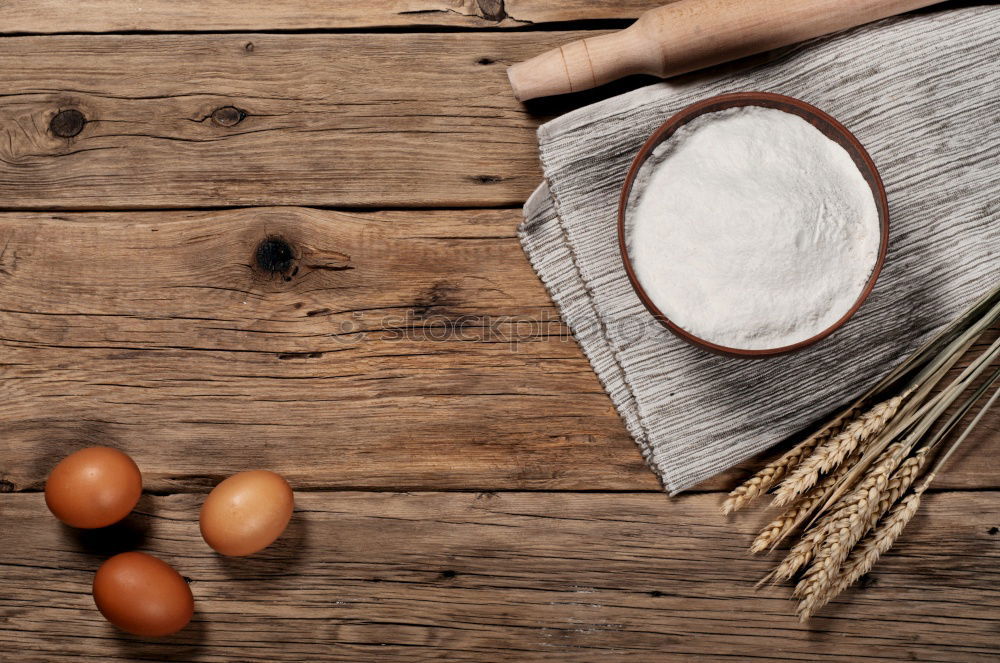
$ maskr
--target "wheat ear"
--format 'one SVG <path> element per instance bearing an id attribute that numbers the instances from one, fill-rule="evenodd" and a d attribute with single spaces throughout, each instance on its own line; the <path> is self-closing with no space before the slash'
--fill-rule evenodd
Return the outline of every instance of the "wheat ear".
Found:
<path id="1" fill-rule="evenodd" d="M 791 449 L 776 460 L 768 464 L 749 479 L 729 493 L 722 506 L 722 512 L 726 515 L 740 509 L 757 497 L 763 494 L 782 479 L 800 463 L 802 459 L 812 454 L 816 447 L 841 432 L 846 424 L 858 415 L 859 409 L 853 408 L 844 412 L 828 424 Z"/>
<path id="2" fill-rule="evenodd" d="M 839 508 L 828 513 L 804 533 L 786 554 L 784 558 L 776 567 L 757 583 L 758 587 L 768 582 L 774 583 L 791 579 L 802 568 L 812 560 L 815 555 L 821 548 L 828 535 L 833 522 L 839 516 Z M 822 500 L 826 496 L 825 492 L 818 497 Z"/>
<path id="3" fill-rule="evenodd" d="M 814 527 L 805 533 L 788 552 L 783 560 L 757 583 L 757 587 L 769 582 L 774 583 L 790 579 L 804 566 L 810 561 L 825 537 L 825 527 Z"/>
<path id="4" fill-rule="evenodd" d="M 867 530 L 871 514 L 876 508 L 893 472 L 909 449 L 904 443 L 895 443 L 886 449 L 882 456 L 854 490 L 843 499 L 826 526 L 826 536 L 814 557 L 814 561 L 797 585 L 793 593 L 808 603 L 819 601 L 836 578 L 840 568 L 854 546 Z"/>
<path id="5" fill-rule="evenodd" d="M 876 405 L 846 426 L 841 433 L 830 438 L 820 445 L 792 471 L 777 489 L 773 503 L 777 507 L 785 506 L 816 484 L 821 474 L 825 474 L 842 464 L 845 459 L 867 440 L 875 436 L 885 428 L 888 421 L 894 416 L 908 396 L 908 392 L 887 400 Z"/>
<path id="6" fill-rule="evenodd" d="M 844 474 L 847 467 L 846 463 L 826 477 L 815 487 L 798 501 L 769 523 L 762 529 L 750 547 L 750 552 L 755 554 L 775 546 L 807 518 Z"/>
<path id="7" fill-rule="evenodd" d="M 999 388 L 937 461 L 917 488 L 899 503 L 888 516 L 883 519 L 883 527 L 877 530 L 853 550 L 839 571 L 839 575 L 829 584 L 824 592 L 811 595 L 800 602 L 798 611 L 801 621 L 806 619 L 839 594 L 861 576 L 869 572 L 880 556 L 893 545 L 902 530 L 918 509 L 921 497 L 941 468 L 956 450 L 963 443 L 1000 396 Z M 884 514 L 900 495 L 905 492 L 919 474 L 928 453 L 941 438 L 936 436 L 934 440 L 920 449 L 897 469 L 882 495 L 876 509 L 869 517 L 869 530 L 877 525 L 880 514 Z M 999 368 L 959 409 L 944 426 L 942 436 L 956 424 L 1000 377 Z"/>
<path id="8" fill-rule="evenodd" d="M 767 582 L 774 583 L 791 579 L 801 569 L 812 560 L 823 544 L 828 534 L 833 521 L 839 515 L 839 509 L 828 513 L 804 533 L 777 566 L 757 583 L 758 587 Z M 824 493 L 820 498 L 826 497 Z"/>
<path id="9" fill-rule="evenodd" d="M 920 505 L 921 497 L 933 475 L 928 475 L 927 480 L 912 493 L 899 502 L 884 519 L 880 527 L 859 544 L 847 559 L 842 572 L 832 587 L 821 597 L 811 596 L 800 601 L 797 611 L 800 621 L 804 621 L 859 578 L 869 572 L 881 555 L 891 548 L 905 527 L 913 517 Z"/>
<path id="10" fill-rule="evenodd" d="M 911 487 L 925 464 L 930 447 L 923 447 L 902 463 L 892 475 L 875 508 L 869 515 L 867 526 L 864 531 L 866 535 L 875 528 L 889 510 Z M 800 609 L 812 614 L 838 595 L 868 570 L 857 571 L 859 551 L 871 537 L 869 537 L 852 550 L 850 556 L 841 567 L 835 580 L 829 584 L 825 592 L 815 598 L 810 606 L 800 606 Z"/>
<path id="11" fill-rule="evenodd" d="M 805 532 L 799 540 L 788 552 L 785 557 L 775 569 L 758 582 L 758 586 L 766 582 L 776 582 L 791 579 L 802 568 L 812 560 L 822 547 L 833 527 L 842 514 L 842 507 L 838 507 L 824 515 L 818 522 Z"/>
<path id="12" fill-rule="evenodd" d="M 818 444 L 838 433 L 845 424 L 856 417 L 860 411 L 859 405 L 869 401 L 874 395 L 885 392 L 909 372 L 923 366 L 916 379 L 909 383 L 915 386 L 923 382 L 925 371 L 935 371 L 940 362 L 939 356 L 954 356 L 956 347 L 961 347 L 982 332 L 1000 310 L 1000 283 L 989 291 L 959 317 L 928 341 L 825 427 L 777 460 L 764 468 L 743 484 L 732 491 L 722 505 L 723 512 L 727 514 L 740 509 L 756 497 L 768 490 L 798 465 L 802 457 L 812 452 Z"/>
<path id="13" fill-rule="evenodd" d="M 914 483 L 927 460 L 930 447 L 926 446 L 916 450 L 915 454 L 906 459 L 893 473 L 875 508 L 869 515 L 868 531 L 874 528 L 878 522 L 890 509 L 909 489 Z"/>

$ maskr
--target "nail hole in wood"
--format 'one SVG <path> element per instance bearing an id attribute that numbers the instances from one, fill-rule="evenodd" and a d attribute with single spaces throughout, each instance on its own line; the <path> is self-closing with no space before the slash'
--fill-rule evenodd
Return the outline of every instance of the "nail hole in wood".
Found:
<path id="1" fill-rule="evenodd" d="M 487 57 L 483 57 L 477 60 L 477 64 L 482 65 L 489 65 L 494 63 L 495 61 L 492 59 Z"/>
<path id="2" fill-rule="evenodd" d="M 262 272 L 269 274 L 281 274 L 287 272 L 295 259 L 294 251 L 288 242 L 279 237 L 272 236 L 264 239 L 257 247 L 255 251 L 255 263 Z M 290 276 L 285 278 L 290 281 Z"/>
<path id="3" fill-rule="evenodd" d="M 232 106 L 227 106 L 216 109 L 211 116 L 212 120 L 216 125 L 224 127 L 231 127 L 240 123 L 246 116 L 245 111 Z"/>
<path id="4" fill-rule="evenodd" d="M 81 111 L 74 109 L 69 109 L 58 112 L 51 120 L 49 127 L 54 135 L 65 138 L 70 138 L 79 134 L 82 130 L 87 120 Z"/>

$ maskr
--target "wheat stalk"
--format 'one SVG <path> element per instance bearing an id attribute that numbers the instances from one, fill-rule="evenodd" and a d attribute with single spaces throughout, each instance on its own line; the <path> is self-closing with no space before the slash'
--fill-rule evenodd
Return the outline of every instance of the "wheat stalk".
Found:
<path id="1" fill-rule="evenodd" d="M 860 407 L 879 395 L 887 392 L 909 374 L 910 390 L 923 383 L 937 381 L 927 379 L 939 370 L 941 363 L 957 355 L 956 348 L 962 348 L 984 330 L 1000 311 L 1000 284 L 992 288 L 966 311 L 912 354 L 826 426 L 776 460 L 769 464 L 728 495 L 722 506 L 723 513 L 728 514 L 741 508 L 779 482 L 798 466 L 803 458 L 808 456 L 822 443 L 841 432 L 845 424 L 854 419 L 860 411 Z M 806 488 L 802 488 L 799 493 L 805 492 Z"/>
<path id="2" fill-rule="evenodd" d="M 862 536 L 868 534 L 894 505 L 912 486 L 926 461 L 930 446 L 925 446 L 904 461 L 893 474 L 879 499 L 875 509 L 869 513 L 867 525 L 864 529 Z M 851 562 L 857 548 L 853 548 L 851 555 L 839 571 L 836 580 L 827 589 L 821 602 L 814 609 L 821 607 L 851 584 L 854 580 L 848 581 L 846 585 L 842 585 L 845 574 L 852 573 Z"/>
<path id="3" fill-rule="evenodd" d="M 813 527 L 809 528 L 798 542 L 793 546 L 779 565 L 762 579 L 758 584 L 790 579 L 816 556 L 829 536 L 837 533 L 833 524 L 843 515 L 842 509 L 849 505 L 844 503 L 844 494 L 851 490 L 860 476 L 871 476 L 875 474 L 870 466 L 872 461 L 865 462 L 865 456 L 875 456 L 875 463 L 882 463 L 890 449 L 894 450 L 892 457 L 902 447 L 909 449 L 927 430 L 940 415 L 957 397 L 963 387 L 976 378 L 1000 351 L 997 342 L 969 366 L 946 390 L 926 403 L 919 411 L 925 413 L 903 443 L 887 444 L 900 429 L 907 430 L 910 426 L 906 422 L 895 424 L 888 438 L 881 437 L 869 443 L 864 453 L 830 491 L 831 495 L 820 509 L 820 513 L 829 506 L 830 510 Z M 838 569 L 824 567 L 824 571 L 831 574 Z M 899 451 L 898 463 L 906 453 Z M 804 586 L 799 592 L 807 591 L 808 587 Z M 837 554 L 846 554 L 849 549 Z"/>
<path id="4" fill-rule="evenodd" d="M 802 461 L 777 489 L 773 503 L 777 507 L 786 506 L 816 484 L 821 474 L 825 474 L 840 466 L 843 461 L 866 441 L 882 432 L 890 419 L 894 416 L 910 393 L 905 392 L 876 405 L 846 426 L 841 433 L 830 438 L 816 448 L 814 452 Z"/>
<path id="5" fill-rule="evenodd" d="M 800 619 L 804 620 L 842 592 L 859 578 L 869 572 L 881 555 L 889 549 L 919 507 L 920 499 L 942 466 L 969 435 L 1000 396 L 1000 388 L 991 397 L 938 461 L 918 487 L 898 504 L 884 520 L 882 528 L 870 535 L 853 550 L 842 567 L 839 575 L 823 595 L 811 597 L 809 601 L 801 601 L 798 611 Z M 924 447 L 899 467 L 879 505 L 880 514 L 884 514 L 888 509 L 908 488 L 918 474 L 931 447 L 940 440 L 940 435 L 931 444 Z M 947 423 L 944 430 L 950 430 L 963 414 L 968 412 L 973 406 L 1000 377 L 999 368 L 963 405 Z M 872 523 L 873 528 L 879 516 L 873 516 Z"/>
<path id="6" fill-rule="evenodd" d="M 975 338 L 964 334 L 944 350 L 951 355 L 942 360 L 936 359 L 931 362 L 933 369 L 928 372 L 914 394 L 886 429 L 866 445 L 865 452 L 833 490 L 825 503 L 817 511 L 821 513 L 838 502 L 881 455 L 884 450 L 901 434 L 908 433 L 908 439 L 914 442 L 920 439 L 955 401 L 989 366 L 995 359 L 1000 358 L 1000 337 L 993 343 L 937 394 L 929 398 L 929 393 L 975 342 Z M 1000 319 L 1000 301 L 990 313 L 991 319 Z M 975 326 L 982 327 L 982 320 Z"/>
<path id="7" fill-rule="evenodd" d="M 758 587 L 767 582 L 775 582 L 791 579 L 801 569 L 812 560 L 815 555 L 821 548 L 831 530 L 833 524 L 840 515 L 840 508 L 828 513 L 813 526 L 809 528 L 788 552 L 785 557 L 776 567 L 757 583 Z M 826 496 L 826 491 L 817 495 L 820 500 Z M 842 477 L 838 477 L 831 483 L 836 484 Z M 845 470 L 849 466 L 845 465 L 840 470 Z"/>
<path id="8" fill-rule="evenodd" d="M 773 583 L 791 579 L 804 566 L 809 563 L 826 535 L 826 527 L 815 527 L 806 532 L 788 552 L 783 560 L 757 583 L 758 587 L 768 582 Z"/>
<path id="9" fill-rule="evenodd" d="M 881 555 L 890 549 L 918 509 L 922 495 L 933 476 L 929 475 L 920 487 L 897 504 L 885 519 L 883 525 L 857 547 L 848 558 L 843 571 L 829 590 L 822 594 L 813 594 L 803 598 L 800 602 L 797 611 L 800 621 L 805 621 L 820 608 L 862 576 L 870 571 Z"/>
<path id="10" fill-rule="evenodd" d="M 758 553 L 775 546 L 811 514 L 814 509 L 843 475 L 848 465 L 845 464 L 826 477 L 815 487 L 798 501 L 769 523 L 762 529 L 750 547 L 750 553 Z"/>
<path id="11" fill-rule="evenodd" d="M 1000 395 L 999 389 L 919 483 L 918 478 L 933 451 L 1000 377 L 1000 369 L 947 417 L 944 425 L 935 427 L 944 414 L 1000 356 L 1000 338 L 970 362 L 953 380 L 945 377 L 988 326 L 1000 318 L 1000 285 L 995 286 L 971 308 L 910 357 L 823 429 L 772 463 L 730 494 L 723 506 L 725 512 L 734 511 L 765 491 L 774 490 L 774 504 L 788 508 L 763 528 L 751 545 L 751 553 L 772 548 L 812 516 L 812 520 L 781 562 L 760 583 L 793 578 L 805 568 L 793 592 L 800 600 L 797 612 L 804 621 L 870 569 L 893 544 L 918 508 L 923 494 L 938 471 Z"/>
<path id="12" fill-rule="evenodd" d="M 857 415 L 857 409 L 853 408 L 846 411 L 827 425 L 763 468 L 745 482 L 729 493 L 722 506 L 722 513 L 726 515 L 740 509 L 757 497 L 766 492 L 799 464 L 802 458 L 809 456 L 817 446 L 840 432 L 846 422 Z"/>
<path id="13" fill-rule="evenodd" d="M 914 455 L 910 456 L 896 469 L 879 499 L 874 510 L 869 515 L 869 523 L 865 534 L 875 527 L 877 523 L 913 484 L 923 468 L 928 456 L 931 446 L 925 446 L 916 451 Z"/>
<path id="14" fill-rule="evenodd" d="M 848 473 L 840 485 L 833 490 L 826 503 L 818 509 L 824 511 L 843 496 L 868 468 L 873 460 L 899 435 L 915 426 L 926 431 L 950 404 L 1000 353 L 1000 338 L 974 360 L 947 386 L 932 398 L 929 394 L 966 353 L 985 330 L 1000 318 L 1000 285 L 997 285 L 933 340 L 918 351 L 919 358 L 912 357 L 904 363 L 913 367 L 922 366 L 909 381 L 908 389 L 914 392 L 888 427 L 868 444 L 868 450 Z M 908 371 L 897 369 L 900 379 Z"/>
<path id="15" fill-rule="evenodd" d="M 833 486 L 842 478 L 849 466 L 848 461 L 824 479 L 805 496 L 762 529 L 750 547 L 750 552 L 755 554 L 775 546 L 808 517 Z M 923 465 L 929 448 L 925 447 L 917 451 L 915 455 L 906 459 L 892 475 L 874 512 L 870 517 L 869 530 L 875 523 L 913 482 Z M 818 548 L 819 531 L 811 547 Z M 809 560 L 801 560 L 799 568 Z"/>
<path id="16" fill-rule="evenodd" d="M 813 562 L 796 587 L 793 594 L 808 601 L 822 596 L 836 577 L 841 565 L 857 542 L 867 530 L 871 514 L 876 508 L 892 474 L 909 448 L 905 443 L 897 443 L 890 446 L 857 487 L 841 501 L 840 505 L 826 520 L 825 535 L 819 548 L 815 553 Z"/>

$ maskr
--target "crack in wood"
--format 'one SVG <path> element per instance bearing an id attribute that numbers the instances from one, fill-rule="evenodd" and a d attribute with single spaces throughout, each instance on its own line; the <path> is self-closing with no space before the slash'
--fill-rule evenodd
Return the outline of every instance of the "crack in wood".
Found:
<path id="1" fill-rule="evenodd" d="M 474 0 L 474 4 L 471 0 L 465 0 L 463 6 L 464 12 L 452 7 L 440 7 L 399 11 L 399 15 L 412 15 L 448 13 L 464 17 L 471 17 L 478 18 L 498 24 L 502 23 L 508 19 L 522 25 L 531 25 L 534 21 L 516 18 L 508 14 L 504 0 Z"/>

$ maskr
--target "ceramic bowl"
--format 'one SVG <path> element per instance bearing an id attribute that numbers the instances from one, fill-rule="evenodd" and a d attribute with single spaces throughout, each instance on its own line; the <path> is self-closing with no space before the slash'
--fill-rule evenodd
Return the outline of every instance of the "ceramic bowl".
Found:
<path id="1" fill-rule="evenodd" d="M 629 168 L 620 197 L 618 211 L 618 236 L 621 255 L 627 275 L 638 297 L 653 316 L 679 338 L 710 351 L 738 357 L 766 357 L 790 352 L 807 347 L 830 335 L 848 321 L 867 299 L 881 271 L 887 251 L 889 232 L 889 217 L 886 193 L 876 166 L 857 138 L 833 117 L 801 100 L 777 94 L 761 92 L 744 92 L 720 95 L 692 104 L 671 117 L 652 134 L 642 146 Z M 628 253 L 626 233 L 626 214 L 633 185 L 643 164 L 661 142 L 668 140 L 679 128 L 702 114 L 720 111 L 739 106 L 759 106 L 776 109 L 794 114 L 804 119 L 846 150 L 871 188 L 878 212 L 881 238 L 876 264 L 865 286 L 851 308 L 835 323 L 812 337 L 791 345 L 768 349 L 742 349 L 723 346 L 700 338 L 673 323 L 652 301 L 643 288 L 637 277 Z"/>

